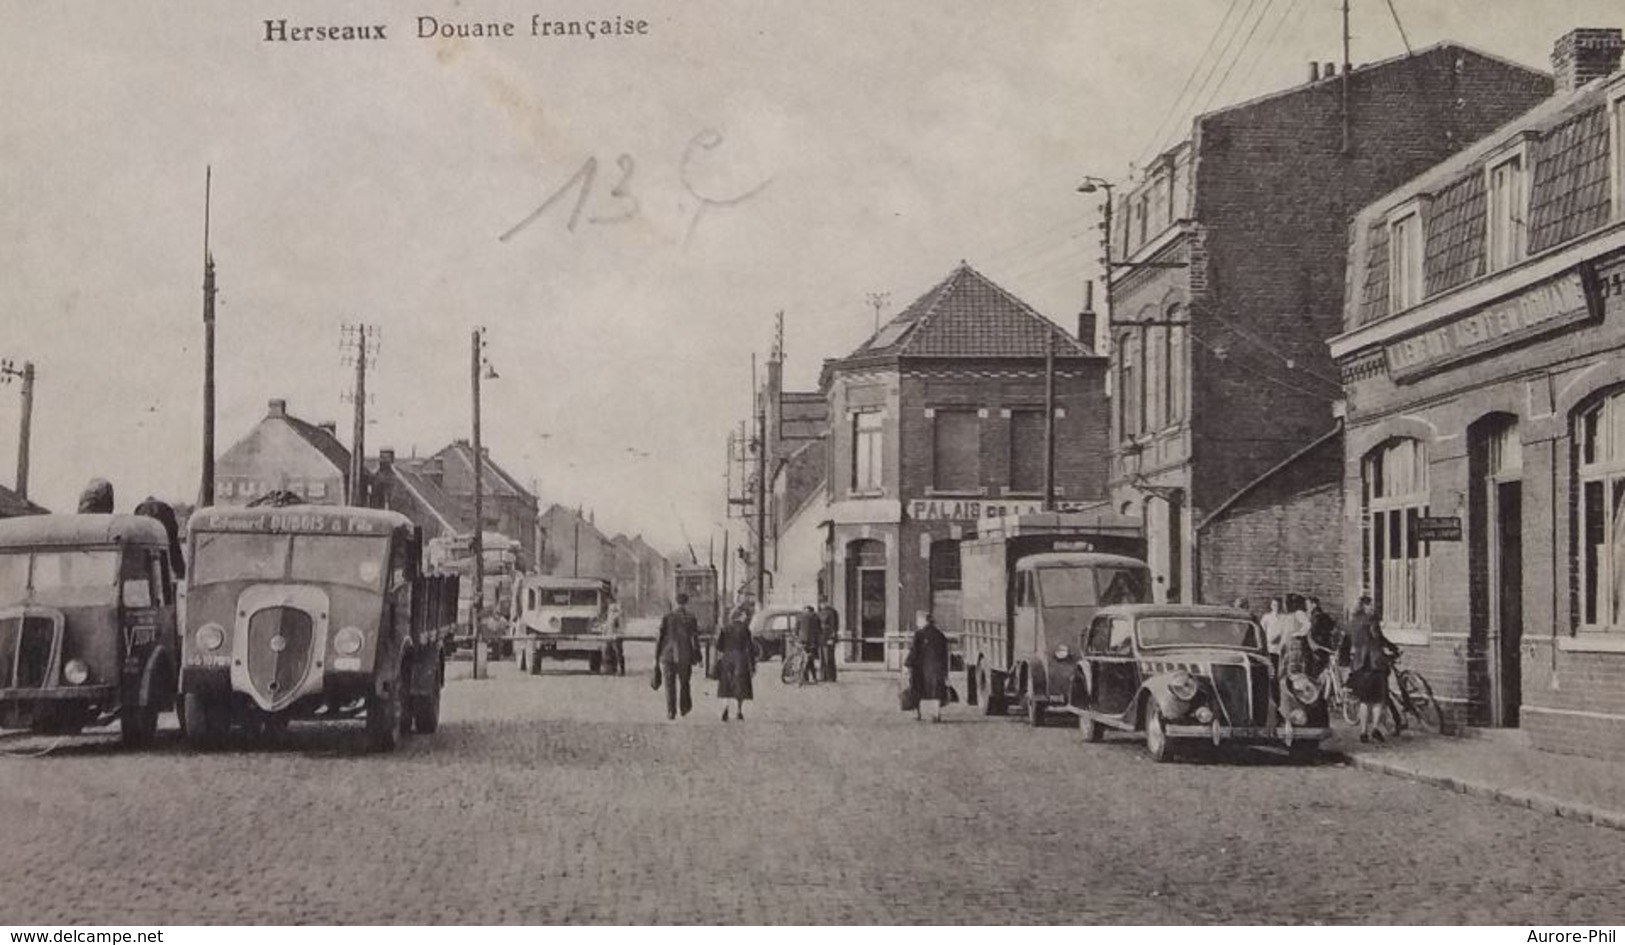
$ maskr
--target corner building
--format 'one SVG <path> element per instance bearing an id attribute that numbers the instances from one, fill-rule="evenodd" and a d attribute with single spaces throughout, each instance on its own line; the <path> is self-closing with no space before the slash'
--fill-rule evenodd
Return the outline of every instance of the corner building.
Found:
<path id="1" fill-rule="evenodd" d="M 829 403 L 828 532 L 832 603 L 842 611 L 842 627 L 860 639 L 849 645 L 847 659 L 899 665 L 916 610 L 933 612 L 945 632 L 959 629 L 959 541 L 973 536 L 977 520 L 985 515 L 1035 510 L 1042 505 L 1045 485 L 1045 344 L 1054 354 L 1056 499 L 1059 505 L 1098 501 L 1105 495 L 1105 358 L 964 263 L 847 357 L 825 362 L 820 383 Z M 1093 337 L 1093 325 L 1086 323 L 1082 336 Z"/>
<path id="2" fill-rule="evenodd" d="M 1623 40 L 1618 29 L 1588 29 L 1563 36 L 1553 54 L 1558 93 L 1475 145 L 1364 209 L 1353 223 L 1346 330 L 1329 345 L 1347 384 L 1343 539 L 1346 592 L 1374 596 L 1387 634 L 1406 649 L 1405 663 L 1426 673 L 1447 713 L 1457 724 L 1525 729 L 1532 744 L 1550 750 L 1625 759 L 1625 76 L 1616 75 Z"/>

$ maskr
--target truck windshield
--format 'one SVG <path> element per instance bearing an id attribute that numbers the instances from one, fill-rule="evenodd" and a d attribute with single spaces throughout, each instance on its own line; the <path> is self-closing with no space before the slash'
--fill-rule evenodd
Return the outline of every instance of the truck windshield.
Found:
<path id="1" fill-rule="evenodd" d="M 24 599 L 26 595 L 29 556 L 25 553 L 0 554 L 0 605 L 14 604 Z"/>
<path id="2" fill-rule="evenodd" d="M 594 607 L 598 605 L 598 592 L 588 589 L 573 589 L 553 588 L 543 589 L 541 605 L 545 607 L 584 606 Z"/>
<path id="3" fill-rule="evenodd" d="M 120 560 L 117 550 L 64 550 L 33 553 L 15 553 L 0 555 L 0 603 L 15 603 L 24 599 L 30 587 L 37 591 L 98 589 L 106 593 L 99 596 L 112 601 L 116 585 Z M 30 559 L 33 573 L 30 577 Z"/>
<path id="4" fill-rule="evenodd" d="M 290 580 L 347 585 L 371 589 L 379 588 L 386 570 L 388 539 L 375 536 L 328 536 L 222 532 L 199 535 L 193 562 L 192 584 L 198 586 L 225 581 L 267 581 Z"/>
<path id="5" fill-rule="evenodd" d="M 1202 619 L 1182 617 L 1142 619 L 1137 625 L 1141 648 L 1154 648 L 1200 646 L 1212 646 L 1257 649 L 1260 645 L 1257 629 L 1250 621 L 1231 619 Z"/>
<path id="6" fill-rule="evenodd" d="M 1048 607 L 1106 606 L 1116 604 L 1145 602 L 1149 600 L 1145 570 L 1136 568 L 1112 566 L 1080 566 L 1076 567 L 1054 567 L 1039 569 L 1038 574 L 1043 604 Z"/>

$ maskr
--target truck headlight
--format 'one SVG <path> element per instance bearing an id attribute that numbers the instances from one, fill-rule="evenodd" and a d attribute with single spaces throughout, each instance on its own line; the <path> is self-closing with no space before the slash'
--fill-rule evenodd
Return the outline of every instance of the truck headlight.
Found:
<path id="1" fill-rule="evenodd" d="M 89 666 L 80 659 L 69 659 L 63 667 L 63 677 L 66 682 L 72 685 L 81 685 L 89 680 Z"/>
<path id="2" fill-rule="evenodd" d="M 1197 708 L 1195 712 L 1195 717 L 1200 724 L 1207 724 L 1213 722 L 1214 714 L 1210 707 L 1205 705 Z"/>
<path id="3" fill-rule="evenodd" d="M 333 640 L 333 645 L 335 652 L 341 655 L 353 655 L 360 650 L 364 642 L 364 633 L 356 626 L 345 626 L 336 633 Z"/>
<path id="4" fill-rule="evenodd" d="M 1170 694 L 1183 701 L 1189 701 L 1197 695 L 1198 689 L 1196 681 L 1186 672 L 1178 671 L 1171 676 L 1168 685 Z"/>
<path id="5" fill-rule="evenodd" d="M 1070 654 L 1069 648 L 1064 644 L 1060 644 L 1054 651 L 1054 659 L 1063 661 L 1069 658 Z"/>
<path id="6" fill-rule="evenodd" d="M 199 649 L 212 652 L 218 650 L 223 644 L 225 640 L 224 628 L 220 624 L 211 622 L 205 624 L 199 628 L 195 635 L 195 642 Z"/>

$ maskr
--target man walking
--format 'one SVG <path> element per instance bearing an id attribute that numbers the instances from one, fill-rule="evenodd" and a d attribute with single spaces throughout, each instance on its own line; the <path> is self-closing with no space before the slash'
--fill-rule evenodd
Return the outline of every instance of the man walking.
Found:
<path id="1" fill-rule="evenodd" d="M 692 708 L 690 688 L 691 670 L 699 652 L 698 627 L 697 621 L 687 609 L 688 597 L 680 592 L 676 598 L 676 607 L 662 618 L 657 642 L 656 653 L 665 688 L 668 719 L 676 719 L 679 713 L 686 716 Z"/>
<path id="2" fill-rule="evenodd" d="M 800 684 L 817 681 L 816 665 L 820 654 L 821 622 L 811 605 L 806 605 L 798 618 L 797 632 L 798 640 L 806 656 Z"/>
<path id="3" fill-rule="evenodd" d="M 836 652 L 840 621 L 838 613 L 826 598 L 821 600 L 818 615 L 821 626 L 821 682 L 836 682 Z"/>

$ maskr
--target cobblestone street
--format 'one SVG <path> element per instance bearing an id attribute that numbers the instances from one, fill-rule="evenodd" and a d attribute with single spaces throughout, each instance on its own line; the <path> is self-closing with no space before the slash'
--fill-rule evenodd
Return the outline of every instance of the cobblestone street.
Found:
<path id="1" fill-rule="evenodd" d="M 455 663 L 440 734 L 412 737 L 392 756 L 355 755 L 350 730 L 296 727 L 279 746 L 196 756 L 169 730 L 152 753 L 123 752 L 112 738 L 79 738 L 42 758 L 0 758 L 0 923 L 568 923 L 601 922 L 810 923 L 1163 922 L 1620 923 L 1625 840 L 1620 834 L 1329 763 L 1301 767 L 1265 754 L 1156 767 L 1133 744 L 1084 745 L 1074 729 L 1034 730 L 957 705 L 939 726 L 896 712 L 892 678 L 872 671 L 843 673 L 841 683 L 798 690 L 778 683 L 778 663 L 763 666 L 746 722 L 723 724 L 708 683 L 697 686 L 695 714 L 672 724 L 648 684 L 648 647 L 636 647 L 628 676 L 606 679 L 556 663 L 539 679 L 500 665 L 490 681 L 469 681 L 467 662 Z M 10 739 L 15 754 L 44 740 Z"/>

